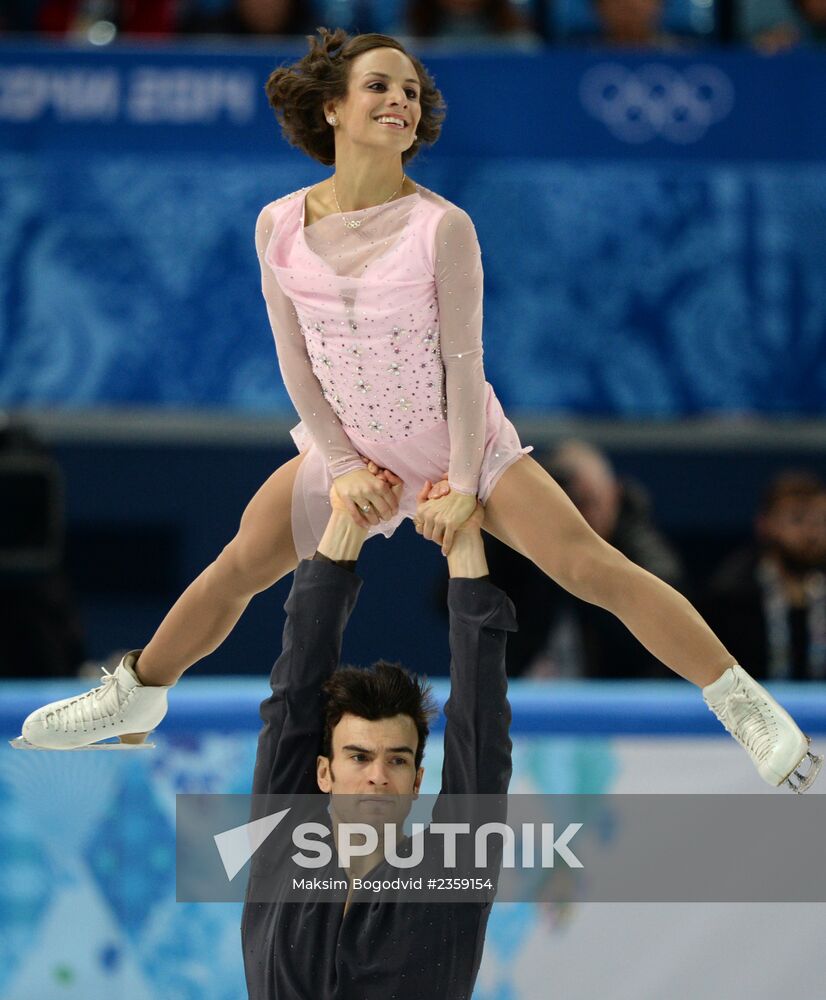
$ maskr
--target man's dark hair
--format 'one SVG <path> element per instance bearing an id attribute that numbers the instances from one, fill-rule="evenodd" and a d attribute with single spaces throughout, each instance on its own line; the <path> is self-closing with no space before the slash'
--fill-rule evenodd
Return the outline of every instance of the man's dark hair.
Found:
<path id="1" fill-rule="evenodd" d="M 409 672 L 399 664 L 380 660 L 366 668 L 344 666 L 337 669 L 322 687 L 327 696 L 322 754 L 332 761 L 332 731 L 346 712 L 371 721 L 388 718 L 403 714 L 411 717 L 417 729 L 418 741 L 415 756 L 415 769 L 421 766 L 430 724 L 438 713 L 428 681 Z"/>
<path id="2" fill-rule="evenodd" d="M 788 498 L 797 499 L 809 499 L 822 495 L 826 490 L 826 484 L 814 473 L 804 469 L 788 469 L 778 474 L 765 486 L 761 495 L 758 510 L 762 514 L 768 514 L 782 501 Z"/>

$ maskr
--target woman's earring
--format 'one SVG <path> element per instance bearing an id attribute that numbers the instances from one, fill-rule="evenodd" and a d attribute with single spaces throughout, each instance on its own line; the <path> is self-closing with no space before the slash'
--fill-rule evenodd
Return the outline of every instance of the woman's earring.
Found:
<path id="1" fill-rule="evenodd" d="M 333 115 L 334 116 L 331 116 L 327 119 L 329 124 L 333 126 L 337 126 L 338 122 L 337 116 Z"/>

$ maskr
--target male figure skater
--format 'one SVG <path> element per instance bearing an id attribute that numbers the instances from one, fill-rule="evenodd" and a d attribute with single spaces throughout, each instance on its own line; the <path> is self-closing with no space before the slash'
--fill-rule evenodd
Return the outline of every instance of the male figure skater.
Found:
<path id="1" fill-rule="evenodd" d="M 282 652 L 271 673 L 272 696 L 260 706 L 264 725 L 259 738 L 253 794 L 324 793 L 380 801 L 417 794 L 421 782 L 428 709 L 425 685 L 400 667 L 380 663 L 369 669 L 338 668 L 343 631 L 355 605 L 362 581 L 352 572 L 367 531 L 355 524 L 332 490 L 330 519 L 313 559 L 299 562 L 288 601 Z M 491 902 L 351 902 L 352 889 L 344 903 L 246 901 L 241 924 L 247 987 L 252 1000 L 470 1000 L 480 963 Z M 510 712 L 505 669 L 506 632 L 517 629 L 513 607 L 506 595 L 489 581 L 480 530 L 485 510 L 480 506 L 458 532 L 448 557 L 451 666 L 451 694 L 447 704 L 441 793 L 506 794 L 511 774 Z M 348 874 L 364 876 L 379 859 L 366 858 Z M 418 500 L 423 504 L 431 484 L 426 483 Z"/>

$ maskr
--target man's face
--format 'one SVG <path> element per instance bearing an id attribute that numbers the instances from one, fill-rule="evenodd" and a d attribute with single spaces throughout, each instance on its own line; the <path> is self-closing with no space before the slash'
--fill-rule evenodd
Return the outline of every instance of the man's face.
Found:
<path id="1" fill-rule="evenodd" d="M 336 129 L 337 141 L 373 147 L 377 154 L 398 155 L 414 143 L 413 137 L 421 117 L 420 93 L 421 89 L 417 73 L 411 60 L 397 49 L 379 47 L 360 54 L 351 62 L 347 98 L 324 105 L 326 117 L 335 110 L 339 123 Z M 405 128 L 377 122 L 376 118 L 383 115 L 399 116 L 405 120 Z"/>
<path id="2" fill-rule="evenodd" d="M 826 0 L 802 0 L 801 9 L 804 17 L 809 21 L 819 25 L 826 25 Z"/>
<path id="3" fill-rule="evenodd" d="M 795 573 L 804 573 L 822 565 L 826 551 L 826 496 L 811 497 L 786 497 L 777 502 L 768 514 L 763 515 L 757 519 L 758 535 L 771 551 L 780 558 L 788 570 Z"/>
<path id="4" fill-rule="evenodd" d="M 317 765 L 317 781 L 321 791 L 331 793 L 341 805 L 337 810 L 339 819 L 381 825 L 387 822 L 399 822 L 408 811 L 411 799 L 417 796 L 425 769 L 414 767 L 418 736 L 412 717 L 400 714 L 387 719 L 369 720 L 346 712 L 332 731 L 332 760 L 319 755 Z"/>
<path id="5" fill-rule="evenodd" d="M 662 0 L 597 0 L 596 5 L 597 16 L 605 29 L 612 34 L 644 36 L 654 32 L 658 29 L 662 14 Z"/>
<path id="6" fill-rule="evenodd" d="M 247 26 L 257 33 L 264 34 L 275 34 L 281 32 L 287 25 L 293 5 L 289 0 L 237 0 L 237 9 Z"/>

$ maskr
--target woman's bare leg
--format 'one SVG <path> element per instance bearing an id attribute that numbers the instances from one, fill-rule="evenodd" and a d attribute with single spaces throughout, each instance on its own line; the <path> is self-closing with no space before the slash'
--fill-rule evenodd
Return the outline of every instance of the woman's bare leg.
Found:
<path id="1" fill-rule="evenodd" d="M 293 483 L 302 458 L 299 454 L 272 474 L 253 497 L 243 514 L 237 534 L 214 561 L 190 584 L 168 613 L 138 659 L 137 671 L 141 681 L 148 685 L 166 685 L 176 682 L 187 668 L 216 649 L 230 633 L 253 596 L 268 588 L 296 567 L 297 559 L 292 536 L 291 517 Z"/>
<path id="2" fill-rule="evenodd" d="M 536 564 L 543 571 L 572 594 L 615 614 L 647 649 L 672 670 L 701 687 L 711 684 L 736 662 L 689 601 L 675 589 L 630 560 L 593 531 L 562 488 L 536 461 L 526 455 L 508 468 L 499 479 L 486 503 L 485 529 Z"/>

